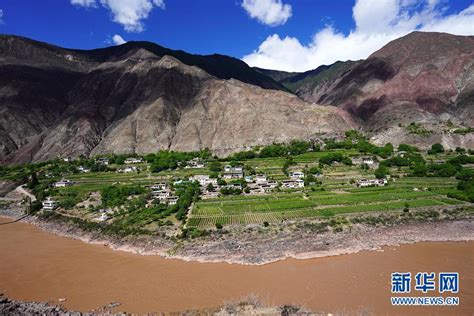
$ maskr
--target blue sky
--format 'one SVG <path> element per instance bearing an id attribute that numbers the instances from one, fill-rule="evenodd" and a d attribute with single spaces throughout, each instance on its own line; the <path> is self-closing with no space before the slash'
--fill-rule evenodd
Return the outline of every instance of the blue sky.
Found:
<path id="1" fill-rule="evenodd" d="M 20 35 L 66 47 L 87 49 L 101 47 L 129 40 L 143 40 L 152 41 L 167 47 L 200 54 L 220 53 L 244 59 L 249 64 L 269 68 L 300 71 L 314 68 L 321 64 L 340 60 L 366 58 L 369 54 L 393 39 L 415 30 L 440 31 L 463 35 L 474 34 L 474 1 L 464 0 L 449 1 L 437 0 L 341 0 L 337 1 L 309 0 L 292 1 L 288 0 L 0 0 L 1 18 L 0 33 Z"/>

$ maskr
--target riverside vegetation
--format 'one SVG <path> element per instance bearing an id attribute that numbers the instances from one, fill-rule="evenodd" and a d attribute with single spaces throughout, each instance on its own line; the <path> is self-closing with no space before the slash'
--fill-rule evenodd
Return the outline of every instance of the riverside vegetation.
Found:
<path id="1" fill-rule="evenodd" d="M 40 163 L 0 167 L 0 179 L 5 182 L 14 181 L 26 185 L 38 200 L 31 205 L 30 213 L 41 219 L 77 226 L 83 230 L 120 238 L 141 235 L 163 237 L 174 241 L 196 238 L 215 233 L 227 228 L 244 225 L 258 225 L 262 227 L 285 225 L 291 221 L 297 221 L 296 227 L 309 227 L 316 232 L 341 232 L 356 224 L 385 225 L 411 219 L 455 218 L 460 214 L 471 214 L 474 198 L 474 151 L 458 147 L 454 150 L 445 150 L 441 144 L 435 144 L 426 153 L 413 146 L 401 144 L 395 150 L 391 144 L 380 147 L 372 144 L 359 132 L 352 130 L 347 132 L 345 138 L 313 141 L 293 141 L 288 144 L 275 144 L 236 153 L 224 158 L 214 157 L 209 150 L 188 153 L 165 151 L 144 155 L 104 155 L 100 157 L 50 160 Z M 262 194 L 252 194 L 244 178 L 226 179 L 222 176 L 225 165 L 242 167 L 244 177 L 260 174 L 277 183 L 276 187 Z M 177 197 L 176 204 L 165 204 L 152 197 L 150 186 L 157 183 L 165 183 Z M 294 171 L 303 171 L 304 188 L 286 189 L 280 184 Z M 359 179 L 389 179 L 385 186 L 360 187 L 356 185 Z M 188 180 L 194 175 L 204 175 L 216 180 L 221 190 L 211 184 L 203 187 L 196 181 Z M 42 210 L 41 202 L 48 197 L 56 199 L 59 206 L 53 211 Z M 125 166 L 126 158 L 138 158 L 131 172 L 120 172 Z M 73 181 L 75 185 L 59 188 L 51 185 L 63 178 Z M 215 192 L 212 198 L 203 198 L 202 191 Z M 200 165 L 191 167 L 191 161 L 199 161 Z M 362 158 L 369 159 L 370 164 L 360 162 Z M 107 216 L 99 221 L 99 215 L 105 212 Z M 107 166 L 101 162 L 107 158 Z"/>

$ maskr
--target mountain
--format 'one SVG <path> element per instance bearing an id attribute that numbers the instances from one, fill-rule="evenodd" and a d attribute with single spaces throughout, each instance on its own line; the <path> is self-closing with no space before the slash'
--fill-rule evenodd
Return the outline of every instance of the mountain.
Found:
<path id="1" fill-rule="evenodd" d="M 277 71 L 274 75 L 269 71 L 262 72 L 278 81 L 306 101 L 324 105 L 335 105 L 351 114 L 365 132 L 372 136 L 374 142 L 382 144 L 387 142 L 398 143 L 403 142 L 412 143 L 424 147 L 436 142 L 442 143 L 447 147 L 463 146 L 474 148 L 474 134 L 460 135 L 451 131 L 474 126 L 474 36 L 459 36 L 443 33 L 414 32 L 389 43 L 363 61 L 338 62 L 329 66 L 322 66 L 312 71 L 286 76 Z"/>
<path id="2" fill-rule="evenodd" d="M 151 43 L 141 42 L 128 43 L 120 46 L 88 51 L 67 49 L 14 36 L 0 36 L 0 159 L 11 162 L 39 161 L 60 156 L 96 155 L 103 153 L 145 153 L 165 149 L 189 151 L 209 148 L 218 154 L 224 154 L 249 147 L 300 138 L 306 139 L 323 135 L 337 135 L 356 126 L 348 113 L 335 107 L 320 107 L 314 106 L 287 92 L 275 81 L 233 58 L 219 55 L 201 56 L 170 50 Z"/>
<path id="3" fill-rule="evenodd" d="M 317 103 L 337 105 L 357 117 L 366 131 L 372 134 L 374 141 L 381 143 L 390 142 L 407 142 L 424 145 L 439 141 L 449 148 L 458 145 L 472 148 L 474 144 L 474 134 L 463 136 L 450 132 L 453 128 L 474 127 L 474 36 L 458 36 L 442 33 L 432 33 L 414 32 L 389 43 L 343 75 L 335 86 L 318 99 Z"/>
<path id="4" fill-rule="evenodd" d="M 315 69 L 304 72 L 288 72 L 271 70 L 254 67 L 254 69 L 280 83 L 292 92 L 308 102 L 317 103 L 319 99 L 334 87 L 344 75 L 354 67 L 361 63 L 363 61 L 349 61 L 343 62 L 339 61 L 331 65 L 322 65 Z"/>
<path id="5" fill-rule="evenodd" d="M 474 135 L 471 129 L 474 125 L 474 36 L 414 32 L 389 43 L 364 60 L 339 62 L 302 73 L 290 73 L 249 67 L 237 59 L 220 55 L 201 56 L 168 49 L 149 42 L 130 42 L 123 45 L 93 50 L 67 49 L 16 36 L 0 35 L 0 160 L 7 162 L 39 161 L 60 156 L 95 155 L 105 153 L 146 153 L 164 149 L 188 151 L 209 148 L 217 154 L 223 155 L 252 146 L 299 139 L 338 136 L 348 129 L 356 128 L 362 130 L 376 143 L 408 143 L 426 148 L 438 142 L 451 149 L 457 146 L 474 148 Z"/>

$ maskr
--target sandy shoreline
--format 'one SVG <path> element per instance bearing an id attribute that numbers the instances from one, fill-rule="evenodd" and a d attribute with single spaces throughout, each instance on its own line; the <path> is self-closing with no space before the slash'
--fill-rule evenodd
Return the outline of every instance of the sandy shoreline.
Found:
<path id="1" fill-rule="evenodd" d="M 262 229 L 257 227 L 250 233 L 251 228 L 243 228 L 230 234 L 226 234 L 201 238 L 178 245 L 172 241 L 150 236 L 121 239 L 101 236 L 97 233 L 85 232 L 76 227 L 55 222 L 42 220 L 35 217 L 28 217 L 20 221 L 33 225 L 47 232 L 69 238 L 80 240 L 86 243 L 106 246 L 117 251 L 123 251 L 141 255 L 156 255 L 169 259 L 177 259 L 190 262 L 212 263 L 223 263 L 247 265 L 263 265 L 290 258 L 297 259 L 308 259 L 356 253 L 362 251 L 379 251 L 386 246 L 396 246 L 418 242 L 463 241 L 474 241 L 474 219 L 471 215 L 465 218 L 452 220 L 447 219 L 434 221 L 416 222 L 385 227 L 372 227 L 365 225 L 355 225 L 349 232 L 335 233 L 331 232 L 319 233 L 301 230 L 294 231 L 290 230 L 276 233 L 272 232 L 261 233 Z M 11 219 L 15 219 L 21 216 L 19 212 L 8 210 L 0 210 L 0 216 Z M 174 254 L 170 254 L 170 249 L 174 249 Z"/>

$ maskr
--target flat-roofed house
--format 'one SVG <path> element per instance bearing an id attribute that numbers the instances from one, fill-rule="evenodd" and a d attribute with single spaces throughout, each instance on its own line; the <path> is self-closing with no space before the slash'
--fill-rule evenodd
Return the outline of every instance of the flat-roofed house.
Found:
<path id="1" fill-rule="evenodd" d="M 243 173 L 243 168 L 239 166 L 235 167 L 230 167 L 232 166 L 228 165 L 224 167 L 223 179 L 238 179 L 243 178 L 244 174 Z"/>
<path id="2" fill-rule="evenodd" d="M 133 164 L 142 163 L 143 161 L 143 159 L 142 158 L 131 157 L 127 158 L 124 162 L 126 164 Z"/>
<path id="3" fill-rule="evenodd" d="M 157 199 L 161 201 L 167 201 L 165 200 L 171 196 L 171 191 L 169 190 L 156 190 L 151 192 L 152 198 Z"/>
<path id="4" fill-rule="evenodd" d="M 360 187 L 380 186 L 384 186 L 388 183 L 386 179 L 385 178 L 383 179 L 362 179 L 357 181 L 357 186 Z"/>
<path id="5" fill-rule="evenodd" d="M 71 180 L 63 179 L 59 181 L 58 181 L 53 184 L 54 187 L 65 187 L 72 186 L 74 184 Z"/>
<path id="6" fill-rule="evenodd" d="M 282 182 L 282 186 L 285 188 L 293 189 L 298 188 L 303 188 L 304 186 L 304 181 L 300 179 L 291 179 L 289 180 L 283 180 Z"/>
<path id="7" fill-rule="evenodd" d="M 169 205 L 173 205 L 177 204 L 178 200 L 178 197 L 176 196 L 171 196 L 167 198 L 166 201 Z"/>
<path id="8" fill-rule="evenodd" d="M 185 168 L 204 168 L 205 166 L 205 164 L 198 158 L 194 158 L 186 162 L 186 164 Z"/>
<path id="9" fill-rule="evenodd" d="M 290 172 L 289 175 L 291 179 L 301 179 L 305 177 L 303 176 L 305 176 L 303 172 L 299 171 L 294 171 L 296 172 Z"/>
<path id="10" fill-rule="evenodd" d="M 58 205 L 57 201 L 50 197 L 48 197 L 42 202 L 43 210 L 48 211 L 53 211 Z"/>
<path id="11" fill-rule="evenodd" d="M 109 163 L 109 159 L 104 157 L 102 157 L 95 160 L 96 164 L 104 165 L 108 165 Z"/>
<path id="12" fill-rule="evenodd" d="M 267 182 L 267 178 L 265 174 L 257 174 L 256 176 L 255 174 L 255 179 L 256 183 L 265 183 Z"/>
<path id="13" fill-rule="evenodd" d="M 162 190 L 166 190 L 167 188 L 167 184 L 165 183 L 157 183 L 159 184 L 155 184 L 150 187 L 151 190 L 155 191 Z"/>

